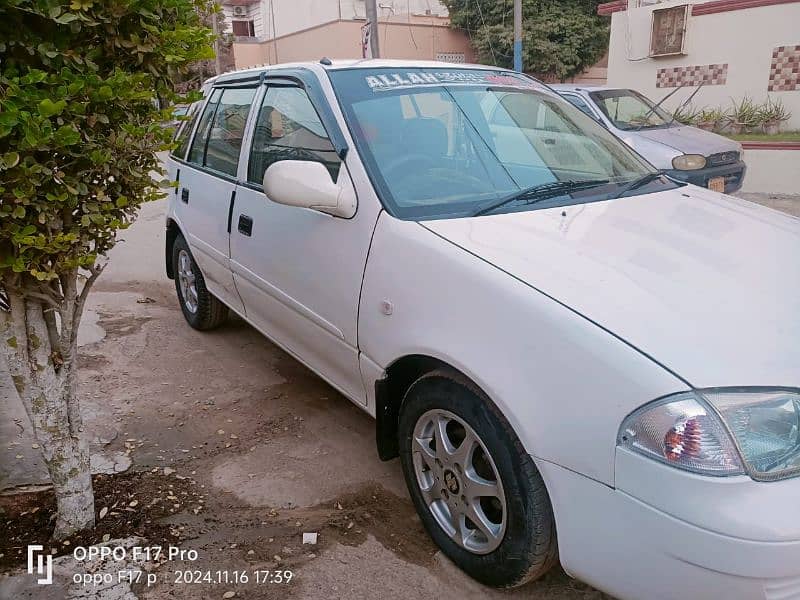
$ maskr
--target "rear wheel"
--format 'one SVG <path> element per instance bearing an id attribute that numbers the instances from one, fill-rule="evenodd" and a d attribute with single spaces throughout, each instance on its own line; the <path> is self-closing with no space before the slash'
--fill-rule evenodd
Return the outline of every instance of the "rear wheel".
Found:
<path id="1" fill-rule="evenodd" d="M 513 587 L 542 576 L 557 560 L 555 526 L 550 501 L 541 476 L 511 428 L 493 404 L 470 382 L 456 372 L 440 370 L 422 376 L 408 390 L 401 409 L 399 428 L 400 456 L 406 481 L 413 501 L 428 532 L 448 557 L 471 576 L 485 584 L 498 587 Z"/>
<path id="2" fill-rule="evenodd" d="M 183 314 L 190 326 L 199 330 L 209 330 L 217 327 L 224 322 L 228 314 L 228 308 L 207 290 L 203 276 L 198 267 L 184 238 L 179 235 L 174 242 L 172 255 L 175 284 L 178 297 Z"/>

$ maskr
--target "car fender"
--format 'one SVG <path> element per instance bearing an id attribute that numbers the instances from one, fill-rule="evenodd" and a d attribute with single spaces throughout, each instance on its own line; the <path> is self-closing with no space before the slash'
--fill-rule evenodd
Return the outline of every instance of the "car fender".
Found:
<path id="1" fill-rule="evenodd" d="M 380 373 L 404 355 L 427 355 L 456 368 L 478 385 L 501 410 L 529 453 L 613 486 L 616 435 L 623 418 L 644 403 L 667 394 L 687 389 L 687 384 L 625 342 L 564 305 L 426 229 L 423 224 L 396 219 L 384 212 L 378 220 L 364 278 L 359 315 L 359 348 L 376 367 L 365 384 L 373 388 Z"/>

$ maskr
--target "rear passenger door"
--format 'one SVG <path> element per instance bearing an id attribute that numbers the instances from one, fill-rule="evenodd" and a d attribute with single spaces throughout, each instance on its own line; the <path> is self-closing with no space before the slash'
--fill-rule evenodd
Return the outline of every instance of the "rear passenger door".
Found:
<path id="1" fill-rule="evenodd" d="M 253 87 L 214 88 L 204 108 L 186 159 L 180 170 L 176 216 L 194 257 L 203 274 L 208 290 L 237 312 L 243 312 L 243 306 L 235 287 L 230 267 L 230 213 L 234 199 L 239 162 L 246 124 L 257 88 Z"/>

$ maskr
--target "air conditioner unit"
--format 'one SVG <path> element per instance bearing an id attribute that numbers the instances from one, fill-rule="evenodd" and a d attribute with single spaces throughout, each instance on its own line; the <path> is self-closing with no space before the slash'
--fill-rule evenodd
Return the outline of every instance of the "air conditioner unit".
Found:
<path id="1" fill-rule="evenodd" d="M 232 6 L 233 16 L 238 17 L 246 17 L 247 15 L 247 8 L 244 6 Z"/>
<path id="2" fill-rule="evenodd" d="M 684 48 L 689 14 L 689 5 L 680 5 L 662 9 L 656 9 L 652 11 L 652 20 L 649 57 L 653 57 L 685 54 Z"/>

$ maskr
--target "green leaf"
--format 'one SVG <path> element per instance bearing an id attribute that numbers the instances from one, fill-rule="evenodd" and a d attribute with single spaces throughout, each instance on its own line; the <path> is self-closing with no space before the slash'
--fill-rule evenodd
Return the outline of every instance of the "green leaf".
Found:
<path id="1" fill-rule="evenodd" d="M 68 86 L 68 93 L 71 95 L 75 95 L 84 88 L 85 84 L 84 80 L 80 80 L 72 82 Z"/>
<path id="2" fill-rule="evenodd" d="M 8 152 L 2 156 L 2 163 L 3 168 L 8 169 L 15 167 L 19 163 L 20 157 L 19 153 L 15 152 Z"/>
<path id="3" fill-rule="evenodd" d="M 53 20 L 61 24 L 68 24 L 76 20 L 80 17 L 76 14 L 72 13 L 64 13 L 64 14 L 54 19 Z"/>
<path id="4" fill-rule="evenodd" d="M 120 196 L 116 199 L 115 203 L 118 208 L 122 208 L 128 205 L 129 204 L 128 199 L 128 198 L 124 196 Z"/>
<path id="5" fill-rule="evenodd" d="M 54 133 L 53 138 L 56 143 L 62 146 L 68 146 L 76 144 L 81 140 L 80 132 L 72 125 L 65 125 L 58 128 Z"/>
<path id="6" fill-rule="evenodd" d="M 114 97 L 114 92 L 110 86 L 102 86 L 98 91 L 97 95 L 99 99 L 104 101 L 109 100 Z"/>
<path id="7" fill-rule="evenodd" d="M 16 218 L 17 219 L 21 219 L 25 217 L 26 213 L 24 206 L 20 205 L 17 205 L 12 212 L 12 217 Z"/>
<path id="8" fill-rule="evenodd" d="M 39 111 L 40 115 L 46 118 L 60 114 L 66 106 L 66 101 L 61 100 L 54 102 L 48 98 L 46 98 L 39 103 Z"/>

